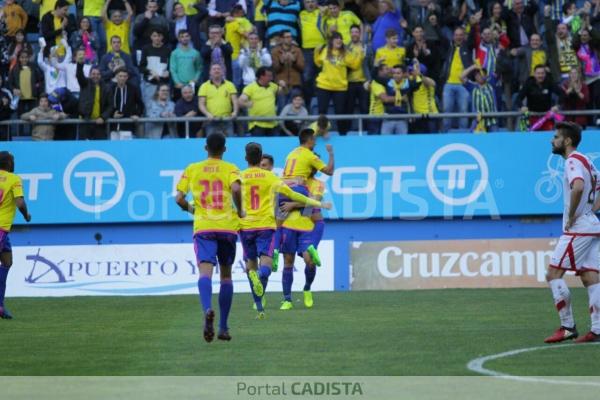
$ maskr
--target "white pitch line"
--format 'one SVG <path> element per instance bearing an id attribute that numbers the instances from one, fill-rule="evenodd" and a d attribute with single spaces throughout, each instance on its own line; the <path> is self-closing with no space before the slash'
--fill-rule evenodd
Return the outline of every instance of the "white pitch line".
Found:
<path id="1" fill-rule="evenodd" d="M 545 383 L 567 385 L 579 385 L 600 387 L 600 382 L 581 382 L 565 380 L 555 380 L 533 377 L 529 377 L 512 375 L 484 368 L 484 364 L 489 361 L 529 352 L 569 347 L 575 346 L 572 344 L 563 344 L 561 345 L 555 345 L 541 346 L 519 349 L 482 357 L 471 360 L 467 365 L 468 369 L 479 374 L 504 379 L 514 380 L 524 382 L 530 382 Z M 586 346 L 595 345 L 600 345 L 600 343 L 590 343 Z M 585 346 L 580 344 L 577 347 Z"/>

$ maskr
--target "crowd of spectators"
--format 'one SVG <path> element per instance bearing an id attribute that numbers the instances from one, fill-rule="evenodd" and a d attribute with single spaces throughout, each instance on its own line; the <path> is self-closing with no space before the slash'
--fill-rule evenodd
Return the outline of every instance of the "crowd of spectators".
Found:
<path id="1" fill-rule="evenodd" d="M 514 129 L 513 120 L 496 118 L 431 118 L 436 113 L 482 113 L 519 110 L 542 129 L 552 129 L 553 120 L 532 114 L 570 110 L 600 109 L 600 0 L 570 2 L 561 0 L 289 0 L 0 0 L 0 120 L 53 120 L 78 117 L 86 122 L 78 128 L 66 124 L 57 130 L 51 123 L 22 127 L 35 140 L 110 138 L 114 139 L 180 137 L 185 133 L 180 122 L 129 122 L 141 118 L 207 117 L 208 122 L 190 124 L 191 137 L 221 131 L 229 135 L 292 136 L 311 123 L 301 117 L 320 115 L 321 126 L 329 126 L 324 115 L 357 114 L 385 115 L 420 114 L 416 119 L 367 119 L 368 134 L 393 134 Z M 342 136 L 357 128 L 355 120 L 336 120 L 335 129 Z M 567 117 L 585 126 L 597 124 L 595 115 Z M 15 127 L 0 126 L 0 137 L 8 139 L 15 134 Z M 241 123 L 235 118 L 244 115 L 274 118 Z M 126 123 L 112 123 L 106 130 L 106 120 L 128 118 Z M 277 115 L 301 119 L 280 121 Z"/>

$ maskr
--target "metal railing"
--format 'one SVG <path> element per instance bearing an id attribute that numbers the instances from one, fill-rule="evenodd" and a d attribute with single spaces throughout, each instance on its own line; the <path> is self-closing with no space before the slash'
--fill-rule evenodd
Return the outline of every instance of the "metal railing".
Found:
<path id="1" fill-rule="evenodd" d="M 185 124 L 185 138 L 190 138 L 190 124 L 205 122 L 238 122 L 263 121 L 304 121 L 313 122 L 318 119 L 319 115 L 308 115 L 310 116 L 262 117 L 239 116 L 235 118 L 217 118 L 209 119 L 205 117 L 185 117 L 151 118 L 147 117 L 133 118 L 108 119 L 102 125 L 106 131 L 106 138 L 109 139 L 112 126 L 121 124 L 170 123 Z M 507 112 L 477 113 L 446 113 L 424 114 L 386 114 L 380 115 L 360 114 L 326 115 L 330 121 L 347 120 L 357 120 L 358 134 L 362 136 L 365 131 L 363 123 L 367 120 L 412 120 L 425 118 L 434 119 L 450 119 L 483 117 L 484 118 L 518 118 L 524 116 L 524 112 L 516 111 L 505 111 Z M 77 137 L 79 139 L 79 127 L 83 125 L 94 126 L 100 125 L 93 120 L 75 119 L 27 121 L 19 119 L 0 121 L 0 127 L 5 126 L 9 127 L 37 125 L 74 125 L 78 126 Z M 600 116 L 600 109 L 594 110 L 559 111 L 560 115 L 571 116 Z M 547 113 L 529 112 L 528 116 L 542 116 Z"/>

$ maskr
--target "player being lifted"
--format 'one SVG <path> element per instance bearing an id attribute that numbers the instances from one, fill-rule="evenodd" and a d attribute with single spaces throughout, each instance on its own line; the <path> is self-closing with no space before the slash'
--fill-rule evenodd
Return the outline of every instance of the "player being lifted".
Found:
<path id="1" fill-rule="evenodd" d="M 575 341 L 579 343 L 600 341 L 600 282 L 599 278 L 600 258 L 600 222 L 595 213 L 600 209 L 600 197 L 596 196 L 598 189 L 598 172 L 588 157 L 576 151 L 581 139 L 581 128 L 576 124 L 568 122 L 557 123 L 557 129 L 552 141 L 552 152 L 566 159 L 563 179 L 564 197 L 563 232 L 555 249 L 547 274 L 547 278 L 560 319 L 561 327 L 552 335 L 545 339 L 545 343 L 555 343 L 577 338 L 578 334 L 573 315 L 570 292 L 563 278 L 566 270 L 575 271 L 588 291 L 591 317 L 591 331 Z"/>
<path id="2" fill-rule="evenodd" d="M 226 150 L 224 134 L 216 133 L 207 136 L 206 143 L 207 159 L 187 166 L 177 186 L 176 202 L 185 211 L 192 213 L 194 217 L 194 247 L 200 274 L 198 285 L 200 299 L 204 314 L 204 339 L 210 343 L 214 337 L 214 320 L 215 314 L 212 307 L 212 276 L 214 266 L 219 265 L 220 275 L 219 308 L 220 312 L 218 340 L 231 340 L 227 322 L 232 303 L 233 289 L 231 274 L 232 265 L 235 259 L 237 235 L 239 227 L 239 218 L 244 217 L 241 205 L 241 181 L 238 167 L 221 159 Z M 191 191 L 193 198 L 193 205 L 186 200 L 186 194 Z"/>
<path id="3" fill-rule="evenodd" d="M 320 261 L 316 248 L 312 245 L 312 232 L 315 225 L 310 218 L 303 215 L 303 210 L 294 210 L 287 217 L 278 231 L 280 236 L 276 239 L 276 243 L 281 243 L 278 247 L 284 255 L 284 269 L 282 273 L 282 282 L 284 298 L 280 309 L 288 310 L 294 307 L 291 299 L 291 289 L 293 282 L 293 274 L 294 262 L 296 254 L 301 255 L 304 259 L 309 268 L 314 268 Z M 296 148 L 287 156 L 283 174 L 284 181 L 295 191 L 307 196 L 309 195 L 307 184 L 309 178 L 315 169 L 327 175 L 332 175 L 334 170 L 334 159 L 333 148 L 330 144 L 326 146 L 329 157 L 327 165 L 313 152 L 316 142 L 313 129 L 303 129 L 299 135 L 300 146 Z M 289 198 L 280 197 L 279 206 L 291 201 Z M 274 264 L 278 263 L 278 255 L 274 254 Z M 312 299 L 306 299 L 305 303 L 312 304 Z"/>
<path id="4" fill-rule="evenodd" d="M 21 179 L 14 172 L 14 158 L 12 154 L 4 150 L 0 154 L 0 263 L 0 318 L 5 319 L 12 319 L 12 315 L 4 306 L 7 277 L 13 261 L 11 244 L 8 236 L 16 213 L 17 207 L 27 222 L 31 220 L 24 198 Z"/>
<path id="5" fill-rule="evenodd" d="M 320 208 L 312 208 L 311 220 L 314 222 L 314 227 L 311 233 L 311 245 L 318 250 L 318 246 L 323 236 L 325 225 L 322 213 Z M 304 303 L 307 308 L 311 308 L 314 304 L 311 290 L 311 286 L 314 281 L 316 274 L 316 270 L 315 265 L 306 264 L 304 272 L 305 274 L 305 284 L 303 289 L 304 295 Z M 324 183 L 314 177 L 317 171 L 314 168 L 307 182 L 310 197 L 316 200 L 321 201 L 323 197 L 325 189 Z M 285 213 L 291 212 L 295 209 L 302 208 L 303 204 L 296 202 L 287 202 L 281 206 L 281 211 Z M 321 265 L 320 259 L 317 259 L 317 266 Z"/>
<path id="6" fill-rule="evenodd" d="M 278 177 L 270 171 L 259 168 L 263 157 L 261 145 L 252 141 L 246 145 L 245 149 L 248 168 L 241 172 L 245 215 L 241 220 L 240 236 L 252 291 L 259 318 L 264 318 L 264 311 L 262 299 L 272 268 L 274 245 L 274 237 L 276 226 L 275 213 L 276 193 L 280 193 L 290 198 L 293 202 L 316 207 L 330 208 L 331 204 L 323 204 L 319 201 L 314 200 L 292 190 Z M 261 266 L 256 262 L 258 258 Z"/>

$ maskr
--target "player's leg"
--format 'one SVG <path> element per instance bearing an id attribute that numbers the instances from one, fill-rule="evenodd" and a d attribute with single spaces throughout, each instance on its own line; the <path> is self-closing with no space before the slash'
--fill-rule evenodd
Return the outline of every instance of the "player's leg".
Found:
<path id="1" fill-rule="evenodd" d="M 316 276 L 317 267 L 312 256 L 308 250 L 309 247 L 314 246 L 314 237 L 313 232 L 301 233 L 299 236 L 299 254 L 301 254 L 305 262 L 305 284 L 303 289 L 304 305 L 308 308 L 313 308 L 314 302 L 311 290 L 312 284 Z"/>
<path id="2" fill-rule="evenodd" d="M 257 238 L 257 251 L 260 256 L 260 266 L 258 271 L 258 275 L 262 284 L 265 293 L 268 282 L 268 280 L 271 274 L 273 266 L 273 257 L 275 246 L 275 230 L 265 230 L 260 232 Z"/>
<path id="3" fill-rule="evenodd" d="M 284 256 L 284 267 L 282 273 L 282 286 L 284 298 L 280 309 L 287 310 L 293 308 L 292 297 L 291 291 L 293 282 L 294 264 L 297 246 L 297 232 L 286 228 L 282 228 L 281 245 L 280 249 Z"/>
<path id="4" fill-rule="evenodd" d="M 4 233 L 5 238 L 2 241 L 2 251 L 0 254 L 0 318 L 5 319 L 12 319 L 12 314 L 5 308 L 4 303 L 6 288 L 7 279 L 9 271 L 13 261 L 12 252 L 10 249 L 10 245 L 6 246 L 6 244 L 8 241 L 8 237 L 6 233 Z"/>
<path id="5" fill-rule="evenodd" d="M 582 265 L 582 270 L 579 275 L 583 284 L 587 289 L 589 300 L 589 309 L 591 317 L 591 329 L 587 334 L 576 340 L 577 343 L 594 342 L 600 341 L 600 277 L 598 271 L 600 267 L 600 238 L 593 238 L 588 251 Z"/>
<path id="6" fill-rule="evenodd" d="M 232 306 L 233 294 L 233 287 L 231 269 L 232 271 L 232 265 L 235 259 L 237 235 L 224 233 L 218 235 L 217 246 L 217 256 L 220 268 L 220 280 L 219 305 L 220 312 L 219 325 L 219 330 L 218 339 L 228 341 L 232 339 L 229 333 L 228 320 L 229 314 Z"/>
<path id="7" fill-rule="evenodd" d="M 243 248 L 244 258 L 246 260 L 246 269 L 247 275 L 254 298 L 255 302 L 258 300 L 260 303 L 260 298 L 263 294 L 263 288 L 258 275 L 258 265 L 256 260 L 258 256 L 257 247 L 258 232 L 254 231 L 241 231 L 240 236 Z"/>
<path id="8" fill-rule="evenodd" d="M 194 247 L 196 255 L 199 272 L 198 288 L 199 292 L 200 303 L 202 307 L 205 321 L 204 324 L 204 338 L 207 342 L 211 342 L 214 337 L 214 311 L 212 307 L 212 279 L 213 269 L 217 262 L 216 255 L 217 245 L 214 235 L 200 234 L 194 235 Z"/>
<path id="9" fill-rule="evenodd" d="M 319 254 L 317 250 L 320 242 L 322 238 L 324 230 L 324 220 L 318 220 L 314 222 L 314 228 L 312 232 L 312 243 L 307 249 L 311 257 L 314 264 L 319 267 L 321 266 L 321 260 Z"/>
<path id="10" fill-rule="evenodd" d="M 545 343 L 555 343 L 574 338 L 578 336 L 573 315 L 571 300 L 571 293 L 564 279 L 565 271 L 575 268 L 575 255 L 573 247 L 575 236 L 561 236 L 553 254 L 551 262 L 546 275 L 546 279 L 551 290 L 555 306 L 559 315 L 561 326 L 550 336 L 545 339 Z"/>

